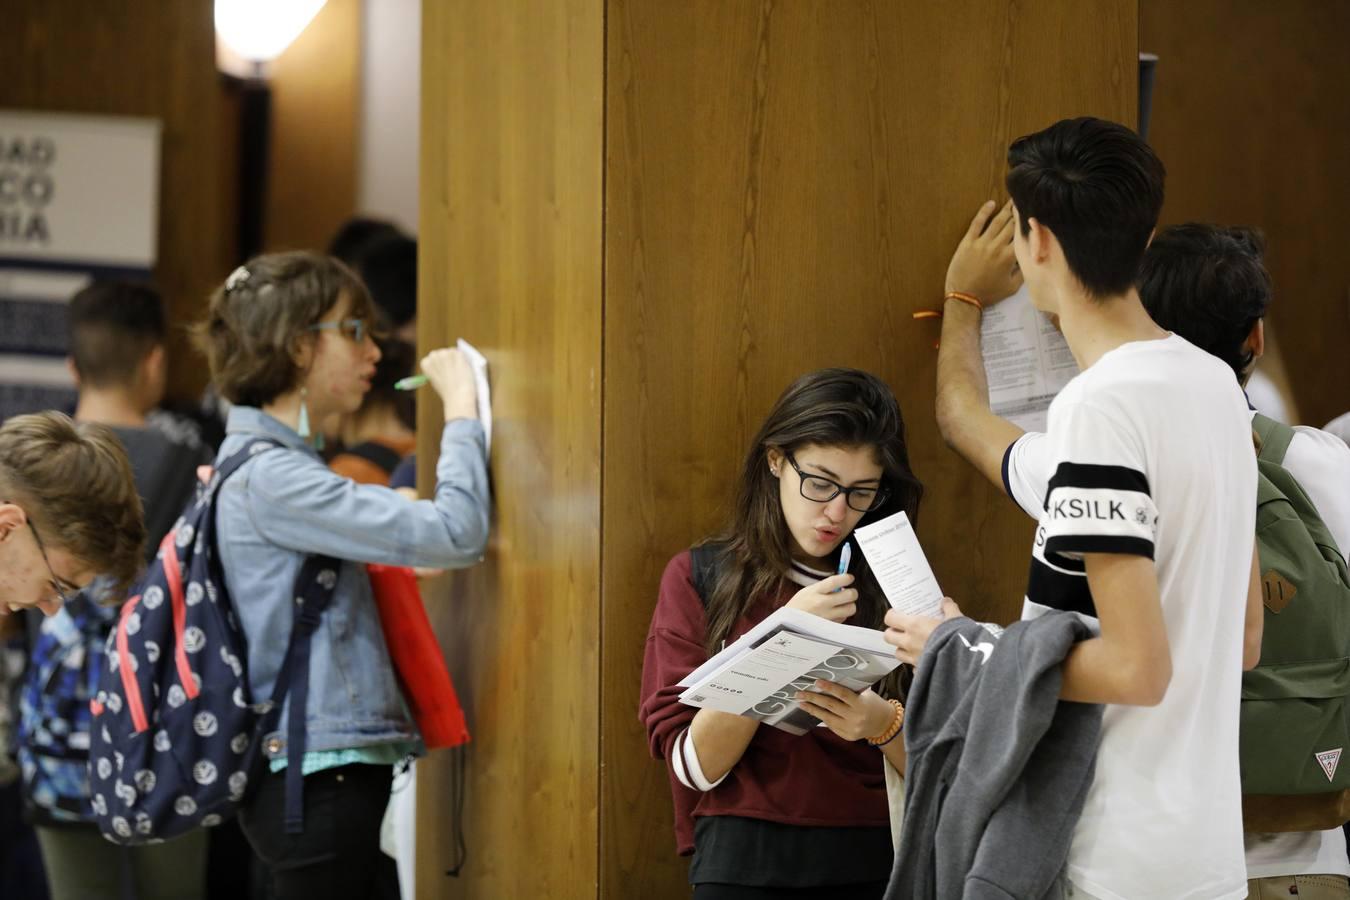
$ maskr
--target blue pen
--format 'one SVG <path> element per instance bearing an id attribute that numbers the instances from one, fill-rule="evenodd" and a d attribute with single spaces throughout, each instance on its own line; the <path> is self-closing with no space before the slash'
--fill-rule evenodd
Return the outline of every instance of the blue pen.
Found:
<path id="1" fill-rule="evenodd" d="M 851 543 L 846 543 L 842 546 L 838 567 L 837 574 L 841 575 L 847 572 L 851 559 Z M 837 592 L 843 588 L 838 588 L 833 592 Z"/>

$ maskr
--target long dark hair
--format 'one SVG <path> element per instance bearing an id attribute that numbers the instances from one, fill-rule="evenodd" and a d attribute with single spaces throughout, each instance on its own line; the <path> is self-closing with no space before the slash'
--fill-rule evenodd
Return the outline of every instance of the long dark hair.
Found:
<path id="1" fill-rule="evenodd" d="M 856 369 L 832 368 L 815 371 L 798 378 L 778 399 L 752 443 L 738 481 L 735 504 L 730 520 L 712 541 L 721 547 L 719 565 L 708 597 L 706 646 L 710 653 L 716 651 L 756 600 L 778 591 L 791 564 L 792 539 L 781 506 L 778 479 L 771 474 L 767 457 L 771 448 L 788 454 L 808 445 L 873 448 L 883 469 L 882 482 L 889 492 L 883 504 L 864 515 L 859 526 L 903 510 L 916 522 L 923 487 L 911 469 L 900 408 L 890 388 L 876 376 Z M 860 553 L 851 566 L 859 594 L 858 609 L 863 625 L 880 627 L 887 605 L 883 592 Z"/>

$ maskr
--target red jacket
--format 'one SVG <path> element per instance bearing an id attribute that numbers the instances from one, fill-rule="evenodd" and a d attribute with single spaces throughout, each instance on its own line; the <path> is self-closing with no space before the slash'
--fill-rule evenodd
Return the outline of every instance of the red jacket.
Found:
<path id="1" fill-rule="evenodd" d="M 800 736 L 762 725 L 726 779 L 708 793 L 685 788 L 670 769 L 670 754 L 676 737 L 688 728 L 698 709 L 679 703 L 679 681 L 709 658 L 704 648 L 706 629 L 704 607 L 691 581 L 689 552 L 676 555 L 666 567 L 646 644 L 639 716 L 646 728 L 652 755 L 666 761 L 674 799 L 677 852 L 683 856 L 693 852 L 694 816 L 733 815 L 801 826 L 889 826 L 882 754 L 864 741 L 848 742 L 822 727 Z M 740 619 L 728 641 L 735 639 L 791 598 L 798 588 L 786 579 L 779 595 L 754 606 L 748 616 Z"/>

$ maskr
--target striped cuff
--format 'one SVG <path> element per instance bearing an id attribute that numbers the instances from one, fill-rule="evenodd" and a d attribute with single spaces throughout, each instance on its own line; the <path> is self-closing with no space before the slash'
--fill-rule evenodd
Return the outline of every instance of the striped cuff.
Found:
<path id="1" fill-rule="evenodd" d="M 714 782 L 709 782 L 702 770 L 693 740 L 687 728 L 676 737 L 671 758 L 671 765 L 676 777 L 685 787 L 702 792 L 711 791 L 724 781 L 729 771 Z"/>

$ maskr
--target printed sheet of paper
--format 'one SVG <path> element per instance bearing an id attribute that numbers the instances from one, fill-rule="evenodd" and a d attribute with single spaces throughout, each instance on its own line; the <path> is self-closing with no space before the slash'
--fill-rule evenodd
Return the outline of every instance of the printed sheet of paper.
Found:
<path id="1" fill-rule="evenodd" d="M 883 520 L 855 530 L 854 536 L 892 607 L 908 615 L 940 616 L 943 595 L 907 515 L 902 511 Z"/>
<path id="2" fill-rule="evenodd" d="M 492 413 L 487 359 L 475 348 L 462 338 L 457 341 L 457 347 L 467 358 L 473 371 L 476 385 L 478 414 L 484 430 L 486 449 L 490 454 L 492 430 Z"/>
<path id="3" fill-rule="evenodd" d="M 1047 427 L 1047 412 L 1053 398 L 1080 371 L 1063 337 L 1047 316 L 1035 309 L 1025 285 L 1015 295 L 984 311 L 981 329 L 982 352 L 992 410 L 995 414 L 1012 422 L 1027 431 L 1044 432 Z"/>

